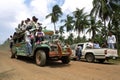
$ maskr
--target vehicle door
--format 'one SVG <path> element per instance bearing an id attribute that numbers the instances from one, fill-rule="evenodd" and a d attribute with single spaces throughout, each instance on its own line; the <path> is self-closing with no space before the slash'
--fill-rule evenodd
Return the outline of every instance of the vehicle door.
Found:
<path id="1" fill-rule="evenodd" d="M 21 43 L 16 43 L 16 46 L 15 44 L 17 51 L 17 55 L 25 56 L 27 51 L 26 50 L 26 43 L 24 42 L 19 42 Z"/>

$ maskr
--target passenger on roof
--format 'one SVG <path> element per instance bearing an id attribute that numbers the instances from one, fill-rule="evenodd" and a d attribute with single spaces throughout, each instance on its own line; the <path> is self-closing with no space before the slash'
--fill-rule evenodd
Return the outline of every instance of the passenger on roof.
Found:
<path id="1" fill-rule="evenodd" d="M 32 29 L 37 28 L 37 24 L 38 18 L 37 18 L 34 16 L 33 15 L 31 23 Z"/>
<path id="2" fill-rule="evenodd" d="M 32 28 L 31 23 L 31 21 L 28 17 L 25 21 L 26 29 L 31 29 Z"/>

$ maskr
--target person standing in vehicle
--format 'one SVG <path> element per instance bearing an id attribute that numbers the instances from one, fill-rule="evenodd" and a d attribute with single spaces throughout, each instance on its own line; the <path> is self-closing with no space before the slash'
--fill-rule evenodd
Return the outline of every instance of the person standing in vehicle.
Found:
<path id="1" fill-rule="evenodd" d="M 29 37 L 31 37 L 28 27 L 25 32 L 25 39 L 26 45 L 27 55 L 31 55 L 32 51 L 31 38 Z"/>
<path id="2" fill-rule="evenodd" d="M 31 29 L 32 29 L 31 22 L 30 18 L 27 18 L 25 21 L 25 28 L 28 29 L 26 28 Z"/>
<path id="3" fill-rule="evenodd" d="M 32 27 L 32 29 L 36 29 L 38 26 L 38 21 L 37 23 L 38 19 L 38 17 L 37 19 L 34 15 L 32 18 L 32 20 L 30 24 Z"/>
<path id="4" fill-rule="evenodd" d="M 116 39 L 115 35 L 113 35 L 111 31 L 110 33 L 109 31 L 107 41 L 108 45 L 108 48 L 114 49 L 115 47 Z"/>

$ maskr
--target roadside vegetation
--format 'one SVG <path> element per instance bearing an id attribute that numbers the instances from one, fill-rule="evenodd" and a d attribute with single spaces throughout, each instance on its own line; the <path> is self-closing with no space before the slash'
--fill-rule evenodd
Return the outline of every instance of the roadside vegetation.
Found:
<path id="1" fill-rule="evenodd" d="M 9 50 L 9 40 L 7 39 L 4 43 L 0 45 L 0 50 Z"/>
<path id="2" fill-rule="evenodd" d="M 93 0 L 93 7 L 90 13 L 84 12 L 84 8 L 81 9 L 77 8 L 76 9 L 76 10 L 71 13 L 67 14 L 65 19 L 62 18 L 62 15 L 63 13 L 59 5 L 57 5 L 53 6 L 52 11 L 51 13 L 46 16 L 46 18 L 50 17 L 51 19 L 51 23 L 55 24 L 54 25 L 54 31 L 61 34 L 60 39 L 64 42 L 70 44 L 72 44 L 80 42 L 84 42 L 88 41 L 90 39 L 98 41 L 100 44 L 101 45 L 106 41 L 108 34 L 109 31 L 112 31 L 114 35 L 115 35 L 117 40 L 116 47 L 119 52 L 120 46 L 120 14 L 120 1 L 118 0 Z M 67 38 L 66 39 L 64 35 L 66 31 L 69 34 Z M 86 36 L 88 32 L 90 37 L 91 36 L 89 39 Z M 62 25 L 58 27 L 57 25 L 58 22 Z M 58 31 L 56 27 L 60 28 L 58 29 Z M 83 36 L 80 35 L 84 34 L 83 35 Z M 76 36 L 78 37 L 73 37 Z"/>

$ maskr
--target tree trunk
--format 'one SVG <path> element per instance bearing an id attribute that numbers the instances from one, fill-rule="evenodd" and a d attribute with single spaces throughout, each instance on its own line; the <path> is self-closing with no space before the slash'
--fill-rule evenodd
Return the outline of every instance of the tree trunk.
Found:
<path id="1" fill-rule="evenodd" d="M 92 33 L 93 36 L 92 37 L 93 41 L 94 39 L 96 34 L 94 30 Z"/>
<path id="2" fill-rule="evenodd" d="M 107 29 L 105 34 L 105 39 L 107 39 L 107 34 L 109 34 L 107 33 Z M 106 21 L 104 20 L 104 27 L 106 27 Z M 106 28 L 105 28 L 106 29 Z"/>
<path id="3" fill-rule="evenodd" d="M 120 50 L 120 44 L 119 46 L 120 42 L 120 34 L 118 34 L 118 52 L 120 53 L 119 50 L 120 52 L 119 48 Z M 120 55 L 120 54 L 119 54 L 119 55 Z"/>
<path id="4" fill-rule="evenodd" d="M 56 26 L 54 22 L 54 31 L 56 35 Z"/>
<path id="5" fill-rule="evenodd" d="M 116 38 L 116 42 L 117 52 L 119 55 L 119 44 L 118 39 L 119 35 L 117 33 Z"/>

